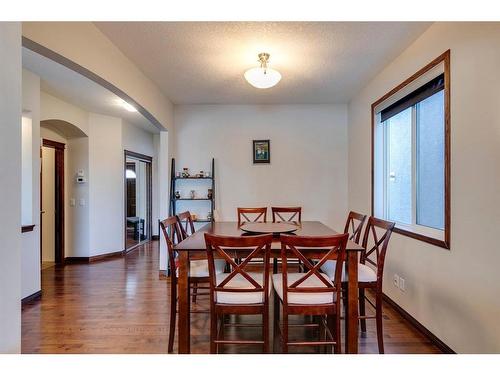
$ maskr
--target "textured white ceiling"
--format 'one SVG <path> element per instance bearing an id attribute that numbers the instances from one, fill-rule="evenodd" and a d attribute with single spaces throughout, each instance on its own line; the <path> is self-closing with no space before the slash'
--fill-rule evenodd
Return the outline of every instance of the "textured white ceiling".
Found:
<path id="1" fill-rule="evenodd" d="M 34 52 L 23 47 L 22 56 L 23 67 L 38 75 L 41 79 L 41 90 L 45 92 L 68 102 L 88 111 L 121 118 L 130 123 L 136 125 L 149 132 L 158 134 L 159 130 L 138 112 L 130 112 L 126 110 L 118 104 L 119 97 L 107 89 L 66 67 Z"/>
<path id="2" fill-rule="evenodd" d="M 345 103 L 386 65 L 429 27 L 431 23 L 391 22 L 96 22 L 96 26 L 128 57 L 154 81 L 175 104 L 212 104 L 281 103 L 285 104 L 306 103 Z M 242 77 L 246 69 L 257 66 L 257 55 L 261 52 L 271 53 L 270 66 L 280 71 L 283 77 L 281 82 L 273 88 L 265 90 L 254 89 Z"/>

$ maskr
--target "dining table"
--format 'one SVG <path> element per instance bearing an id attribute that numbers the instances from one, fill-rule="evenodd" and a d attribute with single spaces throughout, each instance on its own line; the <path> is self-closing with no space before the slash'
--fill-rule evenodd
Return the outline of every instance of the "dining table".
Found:
<path id="1" fill-rule="evenodd" d="M 190 236 L 176 245 L 175 249 L 178 253 L 178 354 L 190 354 L 190 312 L 191 290 L 189 281 L 190 261 L 202 259 L 207 259 L 204 233 L 227 236 L 248 236 L 247 232 L 243 231 L 237 222 L 230 222 L 220 221 L 206 224 Z M 345 353 L 353 354 L 358 352 L 358 255 L 363 251 L 363 247 L 353 241 L 349 240 L 346 247 L 347 300 L 345 318 Z M 338 232 L 319 221 L 302 221 L 293 233 L 299 236 L 324 236 L 338 234 Z M 281 245 L 279 235 L 273 237 L 271 248 L 271 257 L 280 259 Z M 235 250 L 234 258 L 244 258 L 246 249 Z"/>

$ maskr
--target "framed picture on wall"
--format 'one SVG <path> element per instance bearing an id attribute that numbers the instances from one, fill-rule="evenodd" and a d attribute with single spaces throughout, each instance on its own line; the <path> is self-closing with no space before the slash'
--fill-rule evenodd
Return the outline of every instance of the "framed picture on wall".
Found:
<path id="1" fill-rule="evenodd" d="M 270 162 L 270 140 L 253 140 L 253 163 L 256 164 L 269 164 Z"/>

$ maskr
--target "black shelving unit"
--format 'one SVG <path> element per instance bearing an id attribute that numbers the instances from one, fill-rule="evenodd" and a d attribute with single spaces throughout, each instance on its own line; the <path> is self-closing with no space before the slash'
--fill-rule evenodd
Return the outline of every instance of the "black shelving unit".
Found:
<path id="1" fill-rule="evenodd" d="M 175 158 L 172 158 L 171 165 L 171 173 L 170 196 L 170 215 L 177 215 L 177 202 L 180 201 L 186 202 L 189 201 L 206 201 L 210 202 L 210 212 L 212 215 L 211 220 L 202 219 L 200 220 L 196 220 L 195 223 L 208 223 L 214 221 L 215 197 L 215 169 L 214 160 L 212 157 L 211 166 L 211 170 L 210 177 L 196 177 L 192 176 L 188 177 L 176 177 L 176 171 Z M 211 184 L 210 186 L 212 190 L 212 198 L 175 198 L 175 194 L 177 187 L 176 182 L 179 180 L 210 180 Z"/>

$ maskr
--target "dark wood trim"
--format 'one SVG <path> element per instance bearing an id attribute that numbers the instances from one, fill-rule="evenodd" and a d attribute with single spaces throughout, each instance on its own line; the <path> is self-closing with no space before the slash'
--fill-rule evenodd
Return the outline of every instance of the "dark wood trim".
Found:
<path id="1" fill-rule="evenodd" d="M 446 249 L 450 249 L 450 248 L 447 242 L 442 240 L 427 236 L 407 230 L 401 228 L 395 227 L 393 231 L 396 233 L 424 242 Z"/>
<path id="2" fill-rule="evenodd" d="M 65 149 L 65 145 L 66 144 L 47 139 L 43 139 L 42 141 L 42 145 L 45 147 L 53 148 L 57 150 L 63 150 Z"/>
<path id="3" fill-rule="evenodd" d="M 106 260 L 113 258 L 117 258 L 121 257 L 125 255 L 125 251 L 119 251 L 115 252 L 103 254 L 102 254 L 89 257 L 69 257 L 65 258 L 65 262 L 69 264 L 87 263 L 91 263 L 99 261 Z"/>
<path id="4" fill-rule="evenodd" d="M 160 238 L 160 236 L 158 235 L 152 235 L 151 238 L 152 241 L 158 241 Z"/>
<path id="5" fill-rule="evenodd" d="M 54 184 L 55 188 L 55 264 L 64 264 L 65 258 L 65 187 L 64 183 L 65 179 L 65 157 L 64 152 L 66 144 L 47 139 L 42 139 L 42 146 L 55 149 L 55 159 L 54 164 L 55 176 L 55 180 Z M 40 247 L 42 246 L 42 242 L 40 242 Z M 42 229 L 40 232 L 42 237 Z M 41 183 L 41 190 L 42 188 L 42 181 Z M 42 205 L 42 200 L 40 202 Z"/>
<path id="6" fill-rule="evenodd" d="M 160 130 L 165 130 L 165 127 L 146 109 L 122 90 L 110 82 L 84 67 L 56 52 L 22 35 L 22 46 L 45 57 L 62 65 L 78 73 L 109 90 L 122 99 L 133 106 L 156 127 Z"/>
<path id="7" fill-rule="evenodd" d="M 34 224 L 30 225 L 23 225 L 21 228 L 21 232 L 24 233 L 33 231 L 35 226 Z"/>
<path id="8" fill-rule="evenodd" d="M 436 336 L 400 306 L 383 292 L 383 300 L 386 302 L 395 310 L 406 320 L 420 332 L 426 337 L 444 353 L 447 354 L 456 354 L 456 352 L 447 345 Z"/>
<path id="9" fill-rule="evenodd" d="M 126 150 L 124 150 L 125 154 L 125 156 L 131 157 L 137 159 L 139 159 L 146 162 L 152 163 L 153 159 L 153 157 L 143 154 L 132 151 Z"/>
<path id="10" fill-rule="evenodd" d="M 30 302 L 41 298 L 42 294 L 42 290 L 40 290 L 26 297 L 22 298 L 21 303 L 22 307 Z"/>
<path id="11" fill-rule="evenodd" d="M 407 79 L 374 102 L 371 106 L 371 214 L 374 215 L 374 156 L 375 108 L 384 101 L 415 80 L 439 64 L 444 62 L 444 72 L 445 82 L 444 95 L 445 117 L 445 169 L 444 173 L 445 191 L 445 221 L 444 240 L 439 240 L 435 238 L 427 236 L 396 227 L 394 228 L 394 232 L 412 238 L 446 249 L 450 249 L 451 244 L 451 107 L 450 94 L 451 90 L 450 63 L 450 51 L 449 49 Z"/>
<path id="12" fill-rule="evenodd" d="M 129 157 L 145 162 L 146 164 L 147 194 L 146 194 L 148 221 L 146 230 L 147 238 L 148 240 L 152 238 L 152 169 L 153 157 L 132 151 L 124 150 L 124 221 L 124 251 L 127 252 L 133 250 L 137 246 L 148 241 L 140 242 L 130 248 L 127 248 L 127 219 L 126 215 L 127 199 L 127 184 L 126 175 L 127 163 L 126 159 Z"/>

